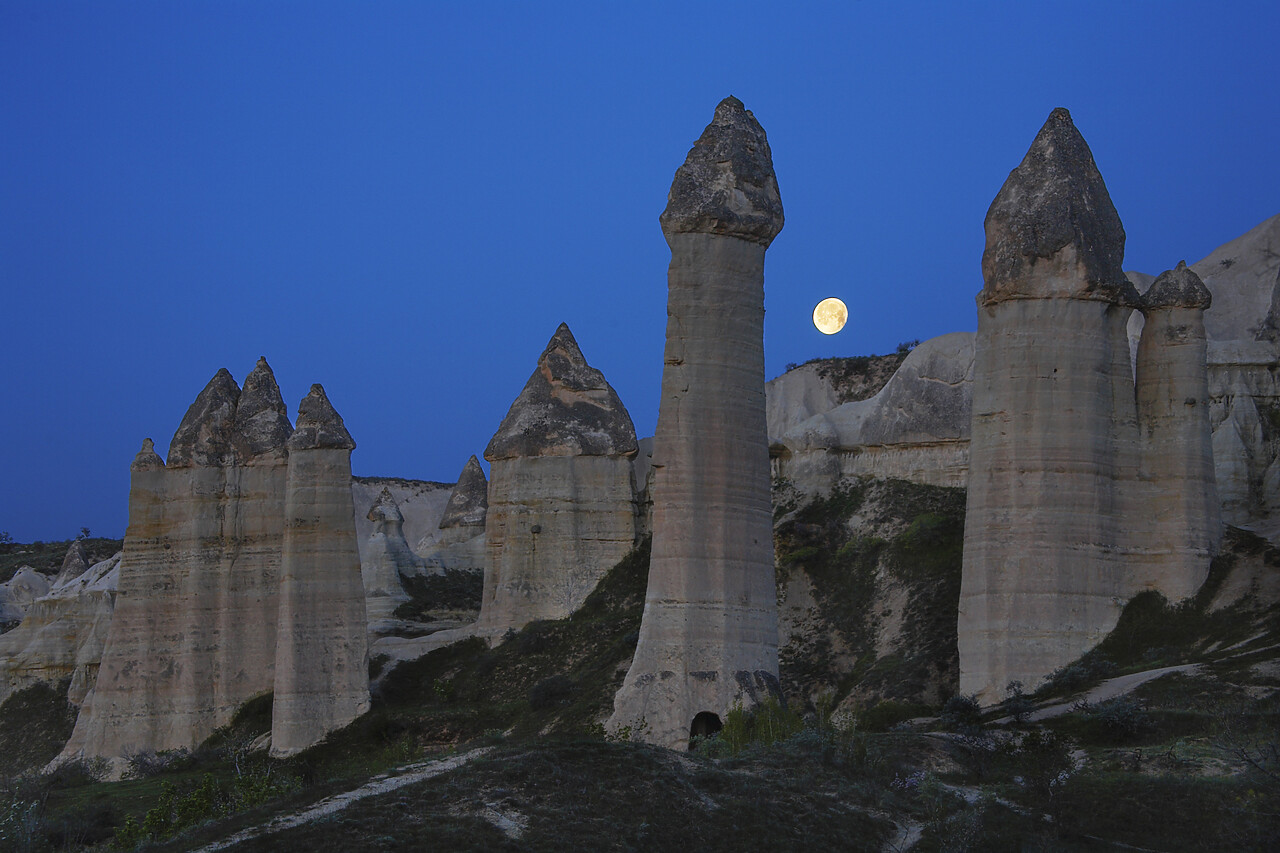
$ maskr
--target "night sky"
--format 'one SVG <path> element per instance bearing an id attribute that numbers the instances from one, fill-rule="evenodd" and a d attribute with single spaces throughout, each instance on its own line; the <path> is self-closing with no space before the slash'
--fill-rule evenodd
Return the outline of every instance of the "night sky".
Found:
<path id="1" fill-rule="evenodd" d="M 767 376 L 814 357 L 892 352 L 900 342 L 974 328 L 985 210 L 1053 107 L 1067 106 L 1091 147 L 1128 233 L 1126 268 L 1155 274 L 1185 259 L 1192 263 L 1280 210 L 1280 3 L 1251 3 L 590 3 L 0 2 L 0 472 L 0 528 L 21 541 L 125 533 L 129 462 L 148 435 L 162 454 L 190 402 L 220 366 L 242 381 L 260 354 L 272 363 L 292 415 L 312 382 L 322 382 L 357 442 L 354 473 L 454 481 L 470 453 L 480 454 L 560 321 L 568 322 L 587 357 L 614 385 L 644 436 L 657 419 L 669 253 L 657 223 L 673 174 L 725 95 L 737 95 L 768 131 L 787 219 L 766 263 Z M 846 330 L 828 339 L 811 326 L 813 305 L 834 294 L 851 307 Z"/>

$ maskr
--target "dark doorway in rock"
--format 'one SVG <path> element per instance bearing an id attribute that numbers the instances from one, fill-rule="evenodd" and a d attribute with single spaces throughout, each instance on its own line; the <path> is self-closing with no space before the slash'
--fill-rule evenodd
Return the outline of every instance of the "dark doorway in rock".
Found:
<path id="1" fill-rule="evenodd" d="M 690 732 L 690 751 L 694 748 L 693 738 L 700 736 L 708 736 L 713 735 L 721 731 L 723 725 L 718 715 L 711 712 L 704 711 L 697 714 L 692 721 Z"/>

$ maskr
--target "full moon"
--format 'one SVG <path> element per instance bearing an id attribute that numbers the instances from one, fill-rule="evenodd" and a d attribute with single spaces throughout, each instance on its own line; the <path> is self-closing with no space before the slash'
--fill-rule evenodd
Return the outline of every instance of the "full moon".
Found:
<path id="1" fill-rule="evenodd" d="M 816 328 L 826 335 L 831 335 L 840 331 L 844 326 L 848 317 L 848 312 L 845 304 L 839 298 L 832 297 L 821 300 L 813 311 L 813 321 Z"/>

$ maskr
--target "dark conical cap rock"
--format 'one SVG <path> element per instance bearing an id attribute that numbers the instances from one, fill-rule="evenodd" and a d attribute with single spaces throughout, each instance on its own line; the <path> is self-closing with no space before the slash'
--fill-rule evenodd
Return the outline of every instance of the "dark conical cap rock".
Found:
<path id="1" fill-rule="evenodd" d="M 164 460 L 154 451 L 154 441 L 150 438 L 145 438 L 140 449 L 131 465 L 131 471 L 145 471 L 163 469 L 165 465 Z"/>
<path id="2" fill-rule="evenodd" d="M 488 484 L 483 470 L 476 456 L 472 455 L 464 467 L 454 488 L 451 493 L 441 520 L 438 526 L 442 529 L 466 526 L 484 526 L 487 513 L 487 490 Z"/>
<path id="3" fill-rule="evenodd" d="M 600 371 L 588 365 L 567 325 L 562 323 L 539 358 L 536 369 L 511 407 L 485 451 L 484 456 L 488 461 L 518 457 L 597 455 L 634 455 L 637 449 L 634 425 L 625 407 Z"/>
<path id="4" fill-rule="evenodd" d="M 260 357 L 255 367 L 246 378 L 237 406 L 232 437 L 232 444 L 239 461 L 244 462 L 267 453 L 282 456 L 286 443 L 293 432 L 293 427 L 287 416 L 287 410 L 272 370 L 264 357 Z"/>
<path id="5" fill-rule="evenodd" d="M 979 298 L 983 305 L 1005 299 L 1059 296 L 1107 301 L 1136 306 L 1139 297 L 1121 269 L 1126 234 L 1087 143 L 1075 127 L 1067 110 L 1059 107 L 1051 113 L 1019 166 L 1013 170 L 990 206 L 985 220 L 986 244 L 982 264 L 985 286 Z"/>
<path id="6" fill-rule="evenodd" d="M 228 371 L 224 368 L 219 370 L 197 397 L 185 414 L 170 444 L 168 459 L 168 468 L 191 467 L 218 467 L 232 464 L 234 457 L 231 439 L 235 413 L 240 394 L 239 387 Z"/>
<path id="7" fill-rule="evenodd" d="M 763 128 L 738 99 L 729 96 L 717 106 L 712 120 L 676 172 L 660 222 L 664 234 L 689 233 L 723 234 L 755 242 L 768 247 L 783 227 L 784 215 L 768 142 Z"/>
<path id="8" fill-rule="evenodd" d="M 314 449 L 354 449 L 356 445 L 346 428 L 341 417 L 332 406 L 320 384 L 313 384 L 308 395 L 299 403 L 296 428 L 286 444 L 290 451 Z"/>
<path id="9" fill-rule="evenodd" d="M 83 542 L 78 539 L 73 541 L 66 554 L 60 570 L 55 580 L 55 584 L 76 578 L 84 574 L 90 567 L 89 557 Z"/>
<path id="10" fill-rule="evenodd" d="M 367 518 L 381 528 L 385 523 L 403 523 L 403 516 L 394 498 L 388 488 L 384 487 L 368 512 Z"/>
<path id="11" fill-rule="evenodd" d="M 1148 309 L 1171 308 L 1177 307 L 1207 309 L 1211 306 L 1212 295 L 1201 279 L 1193 270 L 1187 267 L 1185 261 L 1180 261 L 1175 269 L 1163 272 L 1156 278 L 1143 296 L 1143 308 Z"/>

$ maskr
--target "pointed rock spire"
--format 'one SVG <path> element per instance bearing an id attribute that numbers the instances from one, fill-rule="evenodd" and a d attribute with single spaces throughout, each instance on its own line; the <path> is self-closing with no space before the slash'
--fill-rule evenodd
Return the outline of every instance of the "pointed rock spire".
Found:
<path id="1" fill-rule="evenodd" d="M 264 357 L 260 357 L 255 367 L 246 378 L 237 406 L 232 439 L 232 443 L 240 462 L 244 462 L 266 453 L 283 450 L 294 429 L 287 416 L 287 410 L 272 370 Z"/>
<path id="2" fill-rule="evenodd" d="M 634 455 L 637 448 L 634 426 L 627 410 L 600 371 L 588 365 L 567 325 L 562 322 L 539 358 L 536 369 L 511 407 L 485 451 L 484 456 L 489 461 L 514 457 L 596 455 Z"/>
<path id="3" fill-rule="evenodd" d="M 90 568 L 90 561 L 83 542 L 78 539 L 73 541 L 66 554 L 60 570 L 56 577 L 55 584 L 60 584 L 64 582 L 81 576 Z"/>
<path id="4" fill-rule="evenodd" d="M 768 246 L 784 226 L 783 210 L 766 134 L 751 112 L 737 99 L 730 95 L 717 106 L 712 120 L 688 154 L 685 162 L 676 172 L 660 222 L 664 235 L 689 232 L 720 234 L 737 237 Z"/>
<path id="5" fill-rule="evenodd" d="M 286 444 L 290 451 L 312 449 L 354 449 L 356 445 L 346 428 L 341 417 L 332 406 L 322 386 L 318 383 L 312 385 L 309 393 L 299 404 L 296 428 Z"/>
<path id="6" fill-rule="evenodd" d="M 984 304 L 1008 298 L 1056 295 L 1105 300 L 1135 306 L 1138 295 L 1122 272 L 1125 238 L 1123 226 L 1088 146 L 1063 107 L 1052 111 L 1019 166 L 1014 169 L 990 206 L 985 220 L 986 244 L 982 263 L 985 285 L 979 299 Z M 1059 292 L 1043 278 L 1062 272 L 1069 292 Z"/>
<path id="7" fill-rule="evenodd" d="M 372 505 L 367 515 L 368 520 L 374 522 L 377 530 L 381 530 L 383 526 L 389 522 L 399 524 L 403 523 L 403 516 L 396 502 L 389 489 L 384 487 L 376 500 Z"/>
<path id="8" fill-rule="evenodd" d="M 164 460 L 154 451 L 154 441 L 150 438 L 145 438 L 140 449 L 131 465 L 131 471 L 144 471 L 161 469 L 165 467 Z"/>
<path id="9" fill-rule="evenodd" d="M 464 467 L 450 496 L 439 525 L 440 529 L 468 526 L 484 526 L 488 504 L 487 500 L 488 482 L 476 456 L 472 455 Z"/>
<path id="10" fill-rule="evenodd" d="M 230 464 L 233 460 L 231 437 L 236 407 L 240 396 L 239 387 L 229 372 L 223 367 L 215 375 L 197 397 L 185 414 L 170 444 L 167 467 L 216 467 Z"/>
<path id="11" fill-rule="evenodd" d="M 1175 269 L 1163 272 L 1156 278 L 1143 296 L 1143 309 L 1171 308 L 1176 307 L 1209 309 L 1213 297 L 1198 275 L 1186 265 L 1185 261 L 1180 261 Z"/>

